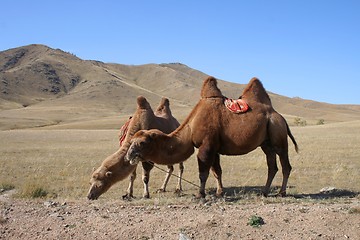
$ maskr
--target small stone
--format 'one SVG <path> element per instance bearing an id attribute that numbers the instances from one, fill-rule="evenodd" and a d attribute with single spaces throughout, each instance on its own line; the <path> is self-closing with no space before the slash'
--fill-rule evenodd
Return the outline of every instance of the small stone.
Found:
<path id="1" fill-rule="evenodd" d="M 190 239 L 187 235 L 183 233 L 179 233 L 179 240 L 190 240 Z"/>
<path id="2" fill-rule="evenodd" d="M 320 193 L 329 193 L 337 191 L 336 190 L 336 188 L 334 187 L 325 187 L 321 189 L 320 188 Z"/>

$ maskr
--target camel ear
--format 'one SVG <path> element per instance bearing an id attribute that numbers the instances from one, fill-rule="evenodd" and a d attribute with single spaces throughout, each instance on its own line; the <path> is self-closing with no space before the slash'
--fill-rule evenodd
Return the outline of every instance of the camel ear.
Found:
<path id="1" fill-rule="evenodd" d="M 105 175 L 107 176 L 105 177 L 111 177 L 112 176 L 112 172 L 108 171 L 108 173 L 107 171 Z"/>

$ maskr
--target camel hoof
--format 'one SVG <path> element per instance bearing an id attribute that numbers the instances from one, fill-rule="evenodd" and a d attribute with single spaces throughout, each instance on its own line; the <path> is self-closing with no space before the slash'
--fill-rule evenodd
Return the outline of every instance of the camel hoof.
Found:
<path id="1" fill-rule="evenodd" d="M 199 197 L 198 194 L 194 195 L 193 193 L 191 201 L 194 203 L 199 204 L 204 204 L 208 202 L 208 200 L 204 197 Z"/>
<path id="2" fill-rule="evenodd" d="M 162 188 L 159 189 L 155 192 L 157 193 L 161 193 L 166 192 L 166 190 Z"/>
<path id="3" fill-rule="evenodd" d="M 129 194 L 127 193 L 121 197 L 123 198 L 121 199 L 129 201 L 133 199 L 134 198 L 132 194 Z"/>
<path id="4" fill-rule="evenodd" d="M 286 195 L 286 191 L 282 191 L 284 192 L 280 192 L 275 196 L 278 197 L 286 197 L 287 193 Z"/>
<path id="5" fill-rule="evenodd" d="M 215 196 L 218 198 L 223 198 L 224 197 L 224 193 L 223 190 L 217 190 Z"/>
<path id="6" fill-rule="evenodd" d="M 143 194 L 143 199 L 150 199 L 150 195 L 149 194 L 145 194 L 144 196 Z"/>
<path id="7" fill-rule="evenodd" d="M 201 192 L 197 193 L 195 196 L 195 199 L 205 199 L 206 194 L 204 193 L 199 193 Z"/>
<path id="8" fill-rule="evenodd" d="M 265 197 L 268 197 L 268 192 L 264 191 L 262 191 L 262 195 Z"/>
<path id="9" fill-rule="evenodd" d="M 182 190 L 178 189 L 175 189 L 174 194 L 175 196 L 180 197 L 182 196 Z"/>

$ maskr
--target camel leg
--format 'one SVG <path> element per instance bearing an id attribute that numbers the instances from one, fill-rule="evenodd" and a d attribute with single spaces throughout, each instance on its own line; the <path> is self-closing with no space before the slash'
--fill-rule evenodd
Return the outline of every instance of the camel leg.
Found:
<path id="1" fill-rule="evenodd" d="M 208 178 L 210 169 L 213 165 L 214 159 L 214 157 L 217 153 L 212 152 L 209 144 L 206 144 L 207 141 L 204 138 L 203 143 L 204 144 L 200 146 L 199 149 L 197 157 L 198 163 L 199 174 L 200 184 L 200 188 L 198 193 L 196 197 L 199 198 L 205 198 L 205 188 L 206 182 Z M 217 172 L 219 169 L 218 167 Z"/>
<path id="2" fill-rule="evenodd" d="M 179 176 L 177 184 L 175 191 L 177 193 L 182 192 L 182 177 L 184 169 L 184 166 L 182 161 L 180 164 L 179 162 Z"/>
<path id="3" fill-rule="evenodd" d="M 289 128 L 284 118 L 279 114 L 271 114 L 271 120 L 269 123 L 269 134 L 270 140 L 272 147 L 272 151 L 279 155 L 281 166 L 282 168 L 283 180 L 281 188 L 279 195 L 284 196 L 286 195 L 286 188 L 288 180 L 291 170 L 291 166 L 289 162 L 288 151 L 288 140 L 287 142 Z"/>
<path id="4" fill-rule="evenodd" d="M 150 172 L 153 167 L 153 163 L 146 162 L 142 162 L 143 172 L 142 179 L 144 187 L 143 198 L 150 198 L 150 195 L 148 185 L 150 178 Z"/>
<path id="5" fill-rule="evenodd" d="M 285 151 L 281 154 L 279 154 L 280 158 L 280 162 L 282 167 L 283 180 L 280 192 L 279 191 L 279 195 L 283 197 L 286 196 L 286 189 L 288 181 L 290 174 L 292 168 L 289 161 L 288 153 L 289 152 Z"/>
<path id="6" fill-rule="evenodd" d="M 200 188 L 198 193 L 196 196 L 196 198 L 205 198 L 205 188 L 207 179 L 209 175 L 210 165 L 198 157 L 199 178 L 200 180 Z"/>
<path id="7" fill-rule="evenodd" d="M 216 153 L 214 161 L 211 167 L 212 172 L 217 181 L 217 187 L 216 196 L 220 197 L 223 196 L 223 192 L 222 177 L 222 171 L 220 163 L 220 155 Z"/>
<path id="8" fill-rule="evenodd" d="M 160 189 L 157 190 L 157 192 L 166 192 L 166 187 L 171 175 L 172 175 L 172 174 L 174 170 L 174 169 L 173 165 L 169 165 L 167 166 L 168 168 L 168 172 L 167 172 L 163 183 Z"/>
<path id="9" fill-rule="evenodd" d="M 268 196 L 270 189 L 271 184 L 278 170 L 277 164 L 276 161 L 276 154 L 271 148 L 271 147 L 265 145 L 261 147 L 263 151 L 266 155 L 267 164 L 268 168 L 268 175 L 266 183 L 263 191 L 263 195 L 266 197 Z"/>
<path id="10" fill-rule="evenodd" d="M 123 199 L 129 199 L 133 198 L 133 190 L 134 182 L 136 178 L 136 167 L 132 173 L 131 172 L 129 184 L 125 195 L 122 196 Z"/>

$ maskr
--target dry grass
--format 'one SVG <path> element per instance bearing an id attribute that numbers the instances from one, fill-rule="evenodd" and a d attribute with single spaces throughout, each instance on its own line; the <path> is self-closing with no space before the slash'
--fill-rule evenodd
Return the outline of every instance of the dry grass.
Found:
<path id="1" fill-rule="evenodd" d="M 14 186 L 17 191 L 18 196 L 29 198 L 40 189 L 47 193 L 48 198 L 74 199 L 85 198 L 88 188 L 88 183 L 93 167 L 99 166 L 103 159 L 118 148 L 117 130 L 14 130 L 0 132 L 0 186 Z M 323 187 L 331 186 L 354 193 L 360 192 L 360 177 L 359 173 L 360 165 L 360 121 L 340 123 L 317 126 L 299 127 L 292 127 L 292 131 L 298 142 L 300 149 L 300 154 L 295 153 L 292 143 L 290 143 L 290 160 L 293 167 L 293 171 L 289 181 L 288 194 L 295 196 L 315 197 Z M 242 156 L 222 156 L 221 160 L 223 169 L 223 181 L 226 188 L 226 195 L 238 200 L 255 199 L 262 198 L 258 196 L 266 180 L 267 170 L 264 154 L 258 149 L 252 153 Z M 164 175 L 160 170 L 154 169 L 151 176 L 150 187 L 152 198 L 148 203 L 165 204 L 173 200 L 175 196 L 172 192 L 175 187 L 177 179 L 175 177 L 171 178 L 168 188 L 169 192 L 160 194 L 154 193 L 161 185 Z M 184 178 L 198 184 L 198 172 L 195 154 L 185 164 Z M 127 188 L 128 180 L 116 184 L 106 193 L 100 197 L 101 200 L 114 199 L 120 198 Z M 179 203 L 188 201 L 197 188 L 184 182 L 184 196 L 175 199 Z M 143 192 L 140 174 L 141 170 L 138 168 L 139 173 L 136 182 L 134 195 L 140 198 Z M 211 194 L 216 185 L 214 178 L 210 175 L 207 188 Z M 282 178 L 280 170 L 273 182 L 273 186 L 280 186 Z"/>

